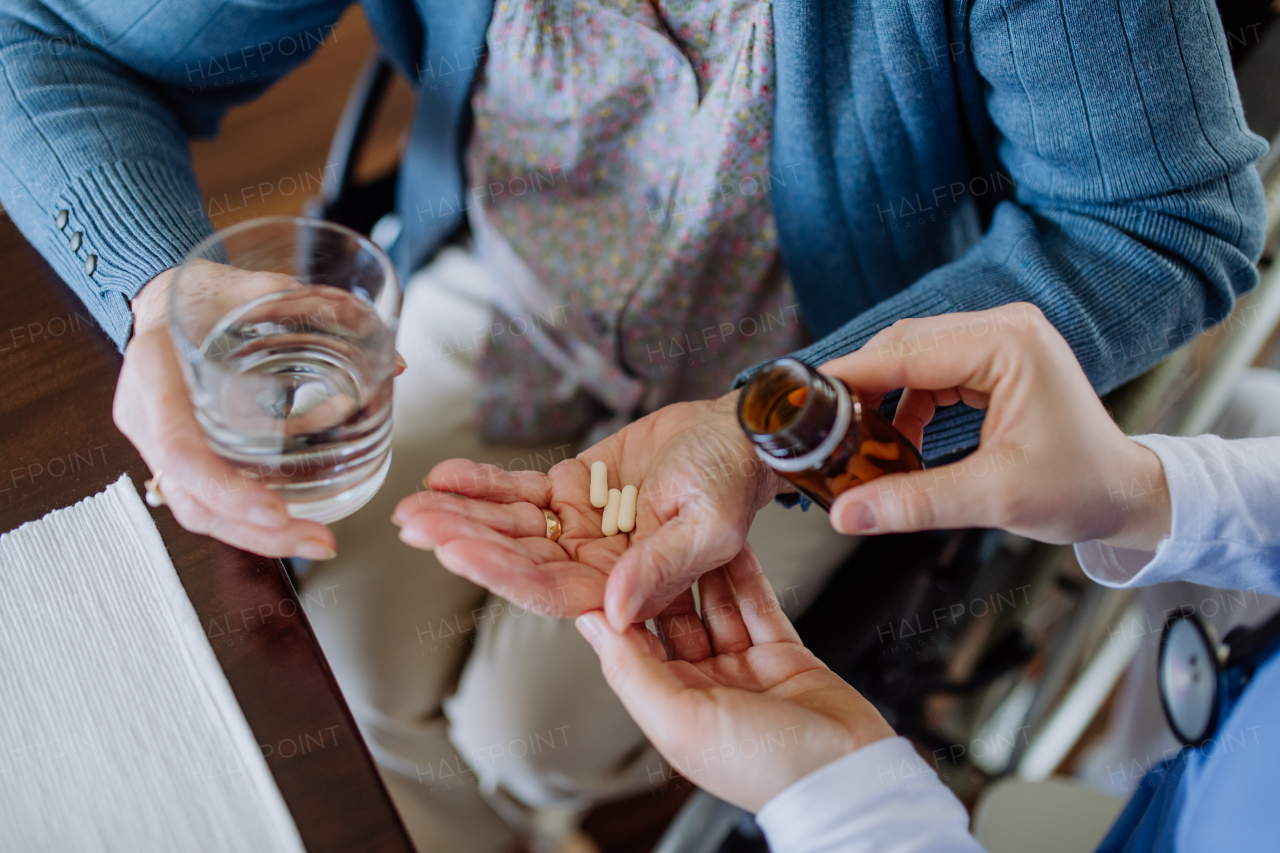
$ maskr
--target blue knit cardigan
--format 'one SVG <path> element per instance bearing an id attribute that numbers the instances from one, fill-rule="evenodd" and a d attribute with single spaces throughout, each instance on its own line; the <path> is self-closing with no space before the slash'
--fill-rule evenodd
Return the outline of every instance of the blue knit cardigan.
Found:
<path id="1" fill-rule="evenodd" d="M 1263 191 L 1252 165 L 1266 146 L 1245 124 L 1218 15 L 1211 0 L 773 0 L 777 86 L 771 188 L 783 257 L 816 342 L 798 355 L 814 364 L 849 351 L 898 318 L 986 308 L 1018 300 L 1035 302 L 1066 337 L 1098 392 L 1112 389 L 1229 313 L 1235 297 L 1254 286 L 1264 227 Z M 123 346 L 132 324 L 127 300 L 151 277 L 176 263 L 210 228 L 189 160 L 187 137 L 214 134 L 226 107 L 253 97 L 307 56 L 329 33 L 348 0 L 121 0 L 87 5 L 68 0 L 5 0 L 0 12 L 0 198 L 21 230 L 72 286 L 111 336 Z M 469 122 L 469 93 L 492 10 L 492 0 L 366 0 L 365 11 L 387 55 L 417 84 L 419 101 L 400 177 L 398 207 L 405 229 L 394 253 L 403 272 L 426 259 L 464 216 L 469 197 L 461 157 Z M 958 405 L 938 419 L 926 435 L 926 458 L 974 445 L 981 414 Z"/>

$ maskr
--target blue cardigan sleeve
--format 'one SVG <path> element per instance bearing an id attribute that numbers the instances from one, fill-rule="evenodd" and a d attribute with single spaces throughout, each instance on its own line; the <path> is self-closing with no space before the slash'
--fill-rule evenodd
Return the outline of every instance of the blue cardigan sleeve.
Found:
<path id="1" fill-rule="evenodd" d="M 7 0 L 0 8 L 0 185 L 0 200 L 18 227 L 80 297 L 109 335 L 123 348 L 133 322 L 128 302 L 151 277 L 174 265 L 211 230 L 189 157 L 187 137 L 213 134 L 226 108 L 254 96 L 308 56 L 327 37 L 347 0 L 266 4 L 247 2 L 198 3 L 187 0 L 115 0 L 87 5 L 66 0 Z"/>
<path id="2" fill-rule="evenodd" d="M 1262 186 L 1253 164 L 1267 148 L 1246 126 L 1217 10 L 1209 0 L 1019 2 L 975 0 L 967 17 L 972 54 L 1003 167 L 1016 182 L 1016 201 L 999 204 L 985 233 L 969 250 L 797 354 L 810 363 L 820 363 L 858 348 L 879 330 L 902 318 L 984 309 L 1021 300 L 1037 304 L 1067 339 L 1100 394 L 1149 369 L 1170 351 L 1229 315 L 1236 297 L 1255 286 L 1266 221 Z M 935 459 L 976 445 L 982 413 L 960 406 L 943 411 L 925 434 L 925 458 Z"/>

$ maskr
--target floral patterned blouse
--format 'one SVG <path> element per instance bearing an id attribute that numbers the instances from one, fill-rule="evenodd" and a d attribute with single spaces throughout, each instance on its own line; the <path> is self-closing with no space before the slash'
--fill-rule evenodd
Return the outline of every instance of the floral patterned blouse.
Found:
<path id="1" fill-rule="evenodd" d="M 782 266 L 768 191 L 791 176 L 769 172 L 774 91 L 772 9 L 769 0 L 498 0 L 487 34 L 489 56 L 473 97 L 474 132 L 467 148 L 468 174 L 480 202 L 471 213 L 478 249 L 505 290 L 505 333 L 493 336 L 482 364 L 481 430 L 490 439 L 535 441 L 577 435 L 602 419 L 615 424 L 675 401 L 716 397 L 729 389 L 734 373 L 761 360 L 788 352 L 806 342 L 796 299 Z"/>

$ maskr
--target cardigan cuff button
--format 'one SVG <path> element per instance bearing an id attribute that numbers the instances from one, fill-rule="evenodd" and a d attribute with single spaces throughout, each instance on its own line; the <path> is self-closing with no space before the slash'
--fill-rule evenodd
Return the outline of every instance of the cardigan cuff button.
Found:
<path id="1" fill-rule="evenodd" d="M 69 241 L 69 247 L 71 252 L 77 252 L 81 245 L 83 236 L 81 231 L 74 232 Z"/>
<path id="2" fill-rule="evenodd" d="M 91 254 L 87 256 L 84 265 L 84 271 L 86 275 L 92 276 L 96 270 L 97 260 L 96 254 Z"/>
<path id="3" fill-rule="evenodd" d="M 57 211 L 55 221 L 56 227 L 60 230 L 66 226 L 69 218 L 69 211 L 65 209 L 61 209 Z"/>

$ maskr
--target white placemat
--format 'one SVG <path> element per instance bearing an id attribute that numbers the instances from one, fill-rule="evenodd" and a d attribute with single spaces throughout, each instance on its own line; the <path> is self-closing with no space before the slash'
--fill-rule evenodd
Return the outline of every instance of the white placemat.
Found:
<path id="1" fill-rule="evenodd" d="M 184 851 L 277 851 L 299 853 L 304 850 L 297 830 L 171 562 L 157 530 L 126 474 L 103 492 L 0 536 L 0 852 L 54 851 L 142 853 Z"/>

